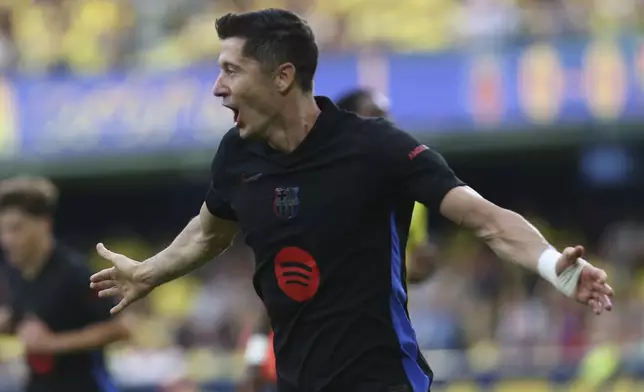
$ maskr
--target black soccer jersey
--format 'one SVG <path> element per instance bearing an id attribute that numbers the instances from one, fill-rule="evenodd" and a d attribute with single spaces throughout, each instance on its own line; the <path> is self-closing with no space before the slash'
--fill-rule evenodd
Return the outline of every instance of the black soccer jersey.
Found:
<path id="1" fill-rule="evenodd" d="M 42 321 L 54 333 L 61 333 L 79 330 L 94 323 L 105 321 L 110 318 L 111 301 L 99 298 L 94 290 L 90 289 L 87 283 L 91 274 L 89 269 L 80 257 L 66 248 L 57 246 L 36 279 L 26 281 L 16 269 L 5 266 L 11 292 L 11 306 L 14 318 L 14 324 L 18 325 L 24 317 L 34 316 Z M 117 390 L 107 373 L 102 350 L 55 355 L 33 354 L 27 353 L 26 361 L 29 368 L 27 392 L 112 392 Z"/>
<path id="2" fill-rule="evenodd" d="M 432 373 L 421 354 L 407 312 L 404 252 L 414 200 L 420 201 L 430 208 L 437 208 L 448 191 L 463 184 L 454 174 L 442 157 L 383 119 L 366 119 L 338 109 L 326 97 L 316 97 L 321 113 L 313 128 L 301 144 L 290 154 L 282 154 L 270 148 L 266 142 L 241 140 L 235 127 L 225 135 L 212 164 L 212 183 L 205 200 L 209 211 L 216 216 L 238 222 L 247 242 L 256 255 L 255 289 L 266 306 L 275 334 L 276 363 L 279 391 L 400 391 L 427 392 L 431 383 Z"/>

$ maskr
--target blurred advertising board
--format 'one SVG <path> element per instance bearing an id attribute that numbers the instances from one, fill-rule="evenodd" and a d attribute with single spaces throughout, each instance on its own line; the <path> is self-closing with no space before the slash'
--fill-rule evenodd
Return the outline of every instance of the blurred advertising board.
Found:
<path id="1" fill-rule="evenodd" d="M 644 120 L 644 41 L 626 39 L 619 41 L 574 41 L 518 47 L 496 52 L 448 52 L 440 54 L 328 55 L 321 58 L 315 85 L 316 93 L 336 97 L 347 89 L 360 85 L 375 87 L 391 97 L 393 117 L 401 127 L 421 137 L 430 135 L 487 133 L 517 133 L 537 127 L 541 129 L 609 123 L 638 123 Z M 60 157 L 157 153 L 170 150 L 192 150 L 216 145 L 223 133 L 231 126 L 232 116 L 210 92 L 218 71 L 215 63 L 169 73 L 151 75 L 131 74 L 113 74 L 95 77 L 10 77 L 0 80 L 0 158 L 47 159 Z"/>

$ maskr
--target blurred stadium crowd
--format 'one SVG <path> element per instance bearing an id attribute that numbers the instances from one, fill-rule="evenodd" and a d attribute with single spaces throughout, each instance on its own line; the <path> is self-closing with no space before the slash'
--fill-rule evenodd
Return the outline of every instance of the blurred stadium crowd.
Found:
<path id="1" fill-rule="evenodd" d="M 644 256 L 644 247 L 638 239 L 644 235 L 644 227 L 629 219 L 614 223 L 595 242 L 584 237 L 583 231 L 570 222 L 561 229 L 554 229 L 535 216 L 527 216 L 560 248 L 572 243 L 588 244 L 589 259 L 609 272 L 618 297 L 617 306 L 613 313 L 599 317 L 572 303 L 534 276 L 502 262 L 483 244 L 467 232 L 442 231 L 433 241 L 439 247 L 437 272 L 426 282 L 410 287 L 409 311 L 420 343 L 440 381 L 447 381 L 454 391 L 468 391 L 471 380 L 524 379 L 531 381 L 507 387 L 538 391 L 547 390 L 545 380 L 567 382 L 574 379 L 579 391 L 601 390 L 621 375 L 641 374 L 644 367 L 643 339 L 644 321 L 644 271 L 641 267 Z M 127 314 L 134 334 L 129 341 L 112 345 L 109 350 L 112 371 L 119 381 L 131 387 L 167 386 L 168 391 L 194 391 L 187 388 L 194 382 L 230 381 L 238 378 L 244 369 L 242 353 L 246 340 L 263 309 L 252 288 L 252 253 L 237 240 L 231 251 L 190 276 L 171 282 L 153 291 L 147 299 L 136 304 Z M 110 229 L 115 235 L 103 239 L 115 250 L 141 260 L 163 249 L 176 230 L 169 224 L 158 224 L 157 229 L 129 231 L 127 219 L 119 218 Z M 23 349 L 11 336 L 0 339 L 0 360 L 7 366 L 0 366 L 0 390 L 24 370 L 18 365 Z M 94 236 L 93 229 L 81 231 L 77 228 L 68 228 L 62 237 L 90 253 L 93 270 L 105 267 L 104 261 L 92 254 L 93 244 L 82 238 Z M 643 385 L 625 384 L 618 391 L 635 391 Z M 6 291 L 0 289 L 0 300 L 7 301 Z M 132 221 L 140 226 L 147 224 L 136 217 Z M 465 380 L 467 384 L 452 383 L 456 380 Z"/>
<path id="2" fill-rule="evenodd" d="M 56 73 L 99 74 L 111 70 L 165 71 L 216 57 L 219 42 L 214 37 L 213 19 L 222 13 L 271 6 L 290 8 L 309 19 L 324 52 L 375 50 L 388 50 L 408 52 L 479 48 L 489 45 L 506 45 L 564 36 L 605 36 L 640 32 L 644 26 L 644 0 L 399 0 L 395 3 L 385 0 L 0 0 L 0 70 L 10 73 Z M 644 226 L 627 217 L 588 239 L 580 226 L 552 229 L 545 222 L 539 225 L 555 244 L 563 246 L 578 242 L 589 245 L 590 259 L 607 269 L 614 280 L 618 301 L 614 314 L 599 319 L 561 298 L 557 293 L 516 268 L 503 264 L 483 245 L 464 233 L 442 236 L 439 246 L 439 267 L 434 279 L 410 289 L 410 311 L 422 348 L 429 351 L 428 359 L 437 374 L 446 377 L 468 373 L 485 374 L 499 367 L 532 378 L 538 374 L 551 376 L 578 367 L 585 391 L 623 372 L 644 370 L 644 241 Z M 237 246 L 226 257 L 191 276 L 167 284 L 135 307 L 129 316 L 136 325 L 132 341 L 112 347 L 113 371 L 118 378 L 129 385 L 236 377 L 242 371 L 240 350 L 262 308 L 251 287 L 252 256 L 243 246 Z M 165 236 L 126 236 L 103 239 L 115 250 L 141 260 L 157 251 L 179 227 L 165 227 Z M 10 363 L 21 355 L 20 345 L 9 337 L 0 342 L 0 360 Z M 17 371 L 13 366 L 0 367 L 0 381 Z M 74 241 L 89 251 L 94 244 Z"/>
<path id="3" fill-rule="evenodd" d="M 399 51 L 437 51 L 456 47 L 479 48 L 483 45 L 496 45 L 530 41 L 555 37 L 588 35 L 611 36 L 626 32 L 637 32 L 643 28 L 644 1 L 638 0 L 603 1 L 599 0 L 403 0 L 393 5 L 387 0 L 73 0 L 0 0 L 0 69 L 36 72 L 63 72 L 96 73 L 115 68 L 158 69 L 175 68 L 215 56 L 218 49 L 217 39 L 202 39 L 213 35 L 213 18 L 226 12 L 268 7 L 289 8 L 306 17 L 315 31 L 320 47 L 325 51 L 384 49 Z"/>

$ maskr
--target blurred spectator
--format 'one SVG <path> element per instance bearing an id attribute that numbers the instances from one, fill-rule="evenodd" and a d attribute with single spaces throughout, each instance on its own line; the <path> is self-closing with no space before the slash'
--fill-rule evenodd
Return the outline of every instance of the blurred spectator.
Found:
<path id="1" fill-rule="evenodd" d="M 520 32 L 521 22 L 520 17 L 521 15 L 514 1 L 480 0 L 462 0 L 457 19 L 455 21 L 455 32 L 461 42 L 480 48 L 482 44 L 484 48 L 494 45 L 501 45 L 510 43 Z"/>
<path id="2" fill-rule="evenodd" d="M 63 55 L 70 68 L 76 73 L 97 73 L 106 71 L 118 65 L 121 57 L 121 44 L 130 26 L 132 13 L 126 0 L 84 0 L 82 1 L 70 1 L 64 4 L 67 22 L 64 31 L 62 45 Z"/>
<path id="3" fill-rule="evenodd" d="M 236 348 L 242 332 L 245 326 L 253 322 L 261 310 L 260 302 L 253 290 L 251 283 L 252 269 L 251 262 L 254 258 L 247 247 L 233 246 L 218 258 L 216 267 L 205 278 L 207 284 L 202 286 L 200 290 L 196 295 L 189 314 L 187 328 L 192 337 L 190 346 L 199 346 L 206 342 L 213 344 L 219 349 L 232 350 Z"/>
<path id="4" fill-rule="evenodd" d="M 523 0 L 520 5 L 522 14 L 521 18 L 524 32 L 528 39 L 535 40 L 551 39 L 560 36 L 567 36 L 575 33 L 580 29 L 587 29 L 586 20 L 578 21 L 576 12 L 578 4 L 571 0 L 531 0 L 527 1 Z M 590 10 L 588 4 L 582 6 L 583 18 Z"/>
<path id="5" fill-rule="evenodd" d="M 419 345 L 422 349 L 432 349 L 441 350 L 445 349 L 454 350 L 463 349 L 467 347 L 466 337 L 462 328 L 461 313 L 458 308 L 459 296 L 466 294 L 463 280 L 453 273 L 452 269 L 446 268 L 434 279 L 424 284 L 409 287 L 409 295 L 410 301 L 409 308 L 410 316 L 414 325 Z"/>
<path id="6" fill-rule="evenodd" d="M 220 45 L 215 36 L 214 19 L 227 12 L 269 7 L 289 8 L 306 17 L 315 33 L 322 51 L 366 50 L 380 49 L 398 51 L 432 51 L 449 49 L 456 45 L 481 49 L 511 44 L 518 41 L 528 41 L 583 34 L 610 36 L 640 31 L 642 27 L 644 4 L 641 0 L 606 1 L 590 0 L 400 0 L 394 5 L 386 0 L 106 0 L 41 0 L 29 2 L 3 0 L 4 10 L 0 12 L 0 68 L 15 68 L 19 53 L 22 70 L 29 72 L 71 71 L 81 73 L 95 73 L 124 66 L 157 70 L 175 69 L 197 62 L 215 60 Z"/>
<path id="7" fill-rule="evenodd" d="M 67 68 L 62 47 L 64 35 L 69 23 L 68 16 L 61 0 L 41 0 L 32 2 L 15 2 L 14 9 L 15 37 L 20 52 L 21 66 L 26 72 L 43 73 Z"/>
<path id="8" fill-rule="evenodd" d="M 0 7 L 0 73 L 1 73 L 16 69 L 18 62 L 18 52 L 14 40 L 14 32 L 12 16 L 12 11 L 7 7 Z"/>

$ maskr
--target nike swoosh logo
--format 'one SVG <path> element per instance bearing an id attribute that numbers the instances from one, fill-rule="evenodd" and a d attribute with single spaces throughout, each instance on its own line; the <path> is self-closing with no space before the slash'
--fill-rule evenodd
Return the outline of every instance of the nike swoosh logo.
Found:
<path id="1" fill-rule="evenodd" d="M 251 176 L 247 176 L 243 175 L 241 180 L 243 184 L 244 183 L 252 182 L 257 180 L 263 176 L 263 173 L 258 173 L 256 174 Z"/>

